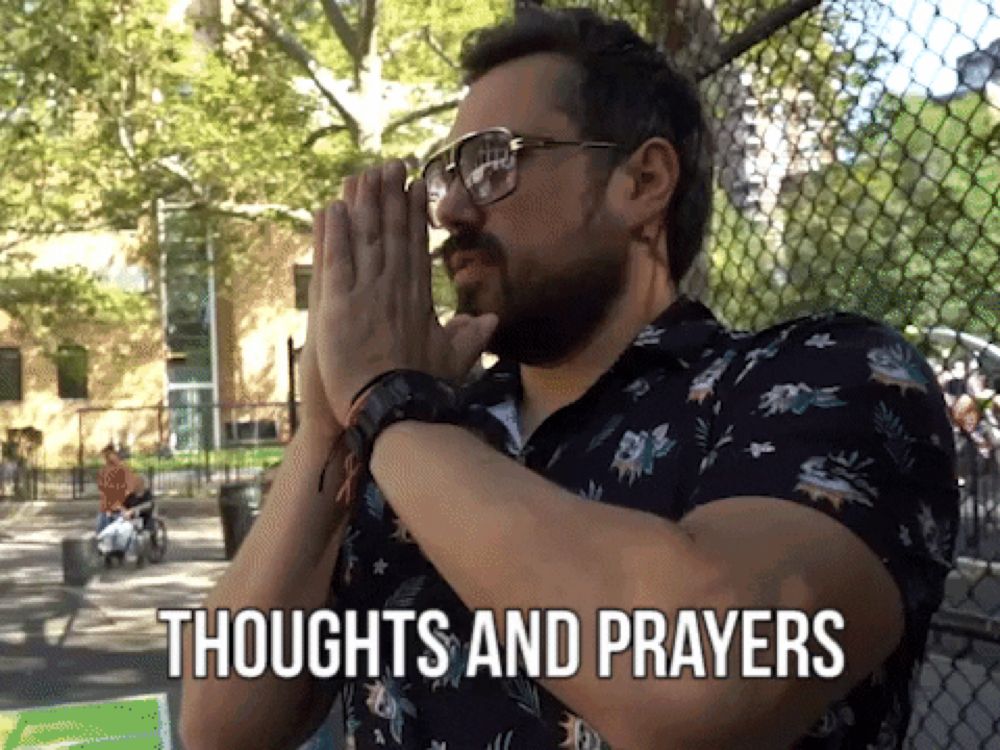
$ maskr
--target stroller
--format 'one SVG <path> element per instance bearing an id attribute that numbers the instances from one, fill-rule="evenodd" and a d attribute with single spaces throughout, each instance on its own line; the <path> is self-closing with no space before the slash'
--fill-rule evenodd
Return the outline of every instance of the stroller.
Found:
<path id="1" fill-rule="evenodd" d="M 156 514 L 155 504 L 151 491 L 147 490 L 140 495 L 131 494 L 126 498 L 124 508 L 135 511 L 130 518 L 121 513 L 96 536 L 97 551 L 103 559 L 105 566 L 110 568 L 115 560 L 122 565 L 127 554 L 134 553 L 136 558 L 136 567 L 141 567 L 147 562 L 158 563 L 163 560 L 167 545 L 167 533 L 165 521 Z"/>

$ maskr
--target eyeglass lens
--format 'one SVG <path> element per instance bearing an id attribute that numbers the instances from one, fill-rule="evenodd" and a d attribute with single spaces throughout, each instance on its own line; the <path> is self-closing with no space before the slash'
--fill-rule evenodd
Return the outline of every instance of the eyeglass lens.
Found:
<path id="1" fill-rule="evenodd" d="M 460 144 L 456 158 L 456 166 L 465 187 L 475 204 L 485 205 L 507 196 L 515 189 L 517 180 L 516 153 L 511 151 L 511 136 L 504 132 L 488 131 L 477 135 Z M 430 218 L 433 225 L 438 226 L 437 206 L 446 194 L 451 182 L 451 176 L 445 168 L 443 156 L 430 163 L 425 171 L 424 176 L 427 186 Z"/>

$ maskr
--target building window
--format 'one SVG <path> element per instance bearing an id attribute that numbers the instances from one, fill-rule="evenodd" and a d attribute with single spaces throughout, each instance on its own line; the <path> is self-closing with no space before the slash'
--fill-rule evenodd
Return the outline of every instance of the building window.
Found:
<path id="1" fill-rule="evenodd" d="M 164 313 L 165 339 L 168 350 L 178 360 L 168 370 L 168 383 L 213 383 L 212 318 L 215 314 L 214 297 L 214 277 L 209 242 L 210 228 L 204 215 L 161 204 L 160 244 L 161 252 L 161 266 L 165 288 Z"/>
<path id="2" fill-rule="evenodd" d="M 69 399 L 88 399 L 88 352 L 82 347 L 73 345 L 59 346 L 56 360 L 58 384 L 58 394 L 60 398 Z"/>
<path id="3" fill-rule="evenodd" d="M 308 291 L 312 273 L 312 265 L 295 264 L 294 272 L 295 306 L 297 310 L 308 310 Z"/>
<path id="4" fill-rule="evenodd" d="M 22 401 L 22 365 L 20 349 L 15 348 L 0 348 L 0 401 Z"/>

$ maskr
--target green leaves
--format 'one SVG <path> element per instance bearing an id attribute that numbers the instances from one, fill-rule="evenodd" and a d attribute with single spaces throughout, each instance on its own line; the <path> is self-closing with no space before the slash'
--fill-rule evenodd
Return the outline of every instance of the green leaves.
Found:
<path id="1" fill-rule="evenodd" d="M 796 306 L 848 306 L 902 327 L 906 325 L 941 325 L 994 336 L 1000 331 L 1000 310 L 985 303 L 1000 285 L 1000 259 L 996 251 L 1000 235 L 1000 158 L 983 146 L 995 127 L 982 95 L 972 94 L 943 104 L 919 96 L 885 97 L 878 111 L 887 118 L 880 134 L 866 139 L 853 161 L 832 165 L 807 177 L 800 200 L 788 203 L 784 240 L 792 250 L 791 266 L 801 270 L 788 281 L 795 290 Z"/>
<path id="2" fill-rule="evenodd" d="M 25 15 L 11 8 L 0 9 L 0 23 L 12 31 L 0 42 L 0 59 L 13 61 L 0 71 L 0 112 L 17 112 L 0 122 L 0 228 L 29 235 L 92 225 L 120 226 L 148 213 L 155 200 L 182 189 L 197 194 L 208 212 L 224 202 L 231 217 L 233 204 L 281 204 L 289 209 L 284 215 L 310 209 L 336 192 L 340 179 L 358 164 L 362 142 L 381 143 L 379 157 L 411 154 L 437 131 L 420 119 L 383 137 L 377 130 L 389 122 L 375 118 L 364 102 L 384 100 L 397 116 L 455 95 L 459 76 L 447 61 L 457 59 L 461 38 L 475 26 L 491 23 L 508 10 L 506 1 L 490 0 L 469 9 L 453 0 L 417 4 L 400 0 L 380 0 L 373 40 L 383 65 L 382 76 L 365 81 L 370 90 L 357 89 L 355 50 L 346 49 L 334 33 L 319 1 L 237 3 L 254 9 L 254 14 L 238 11 L 221 18 L 177 19 L 168 0 L 51 0 Z M 359 23 L 358 2 L 337 3 L 348 23 Z M 359 119 L 360 133 L 351 133 L 333 99 Z M 444 110 L 430 119 L 444 128 L 450 113 Z M 290 43 L 299 45 L 310 64 L 292 54 Z M 313 76 L 331 88 L 321 95 Z M 260 212 L 247 211 L 248 220 L 256 220 Z"/>
<path id="3" fill-rule="evenodd" d="M 60 343 L 99 327 L 128 325 L 149 319 L 153 312 L 151 300 L 143 294 L 124 291 L 99 278 L 83 267 L 75 266 L 51 269 L 34 269 L 23 261 L 8 261 L 0 267 L 0 309 L 10 315 L 25 335 L 52 354 Z"/>
<path id="4" fill-rule="evenodd" d="M 338 194 L 341 179 L 371 160 L 417 153 L 448 127 L 449 109 L 386 131 L 393 119 L 456 95 L 459 75 L 449 62 L 458 58 L 461 40 L 472 27 L 492 23 L 510 10 L 507 0 L 488 0 L 469 7 L 457 0 L 361 0 L 334 3 L 357 36 L 363 17 L 376 19 L 370 39 L 382 66 L 358 85 L 356 49 L 346 49 L 319 0 L 238 2 L 238 9 L 224 16 L 181 17 L 171 0 L 49 0 L 24 13 L 15 3 L 0 6 L 0 156 L 0 236 L 7 242 L 94 229 L 134 229 L 152 215 L 157 200 L 183 197 L 217 223 L 285 222 L 306 235 L 312 209 Z M 127 316 L 136 303 L 79 269 L 35 272 L 0 255 L 0 306 L 21 325 L 45 339 L 63 324 L 86 319 L 95 323 Z M 220 256 L 240 256 L 245 245 L 220 248 Z M 372 101 L 389 107 L 388 118 L 374 117 Z M 346 110 L 357 120 L 356 127 L 342 116 Z"/>

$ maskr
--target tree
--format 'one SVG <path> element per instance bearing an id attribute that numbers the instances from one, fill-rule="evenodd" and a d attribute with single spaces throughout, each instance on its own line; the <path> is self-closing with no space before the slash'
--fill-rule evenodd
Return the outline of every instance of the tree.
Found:
<path id="1" fill-rule="evenodd" d="M 28 14 L 8 11 L 15 33 L 7 38 L 4 51 L 17 61 L 7 78 L 5 109 L 17 122 L 1 131 L 17 157 L 4 168 L 3 228 L 28 235 L 83 226 L 80 216 L 117 225 L 131 225 L 148 214 L 152 201 L 186 191 L 194 204 L 212 213 L 249 219 L 283 219 L 303 226 L 310 222 L 309 208 L 365 157 L 411 156 L 441 131 L 440 117 L 458 102 L 459 82 L 455 61 L 461 40 L 470 29 L 496 21 L 508 3 L 494 0 L 470 9 L 457 0 L 435 0 L 420 7 L 400 0 L 315 1 L 294 3 L 234 1 L 234 12 L 196 17 L 197 30 L 163 23 L 172 4 L 166 0 L 55 0 L 34 5 Z"/>
<path id="2" fill-rule="evenodd" d="M 20 338 L 29 338 L 41 345 L 46 356 L 54 357 L 61 343 L 83 336 L 95 328 L 128 326 L 151 318 L 154 309 L 148 297 L 117 288 L 80 266 L 36 269 L 24 258 L 6 260 L 0 267 L 0 309 L 9 316 Z"/>
<path id="3" fill-rule="evenodd" d="M 0 234 L 8 250 L 24 239 L 77 230 L 135 228 L 154 215 L 158 200 L 180 201 L 218 224 L 231 218 L 246 223 L 278 220 L 305 232 L 310 227 L 312 210 L 337 192 L 341 178 L 371 160 L 400 156 L 414 162 L 445 134 L 445 115 L 456 105 L 461 88 L 456 61 L 462 39 L 473 28 L 493 23 L 510 10 L 508 0 L 490 0 L 470 6 L 459 0 L 438 0 L 417 4 L 396 0 L 256 0 L 238 0 L 194 17 L 195 31 L 177 18 L 178 3 L 167 0 L 26 0 L 0 8 L 0 20 L 9 31 L 0 44 L 0 107 Z M 25 319 L 27 300 L 43 301 L 46 280 L 39 276 L 36 291 L 4 309 Z M 81 306 L 92 291 L 79 274 L 73 277 Z M 10 252 L 0 256 L 0 277 L 14 278 Z"/>
<path id="4" fill-rule="evenodd" d="M 923 96 L 886 94 L 878 106 L 872 122 L 881 124 L 862 133 L 858 153 L 851 159 L 807 176 L 798 194 L 789 197 L 789 222 L 784 236 L 792 254 L 791 276 L 781 304 L 788 314 L 818 307 L 848 307 L 900 327 L 942 325 L 995 338 L 1000 334 L 1000 253 L 1000 119 L 984 94 L 971 94 L 942 103 Z"/>

